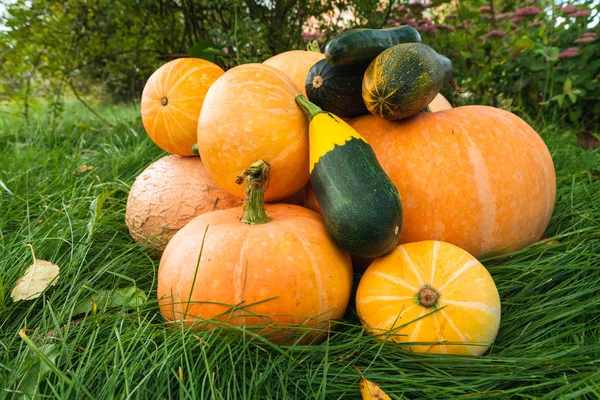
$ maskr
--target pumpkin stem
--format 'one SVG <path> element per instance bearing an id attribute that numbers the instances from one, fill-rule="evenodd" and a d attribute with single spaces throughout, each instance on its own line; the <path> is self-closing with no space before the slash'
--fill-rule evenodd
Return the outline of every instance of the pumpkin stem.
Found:
<path id="1" fill-rule="evenodd" d="M 434 289 L 427 285 L 421 288 L 417 294 L 417 299 L 419 304 L 425 307 L 432 307 L 436 305 L 439 298 L 438 292 Z"/>
<path id="2" fill-rule="evenodd" d="M 196 155 L 199 155 L 198 143 L 194 143 L 191 148 L 192 153 Z"/>
<path id="3" fill-rule="evenodd" d="M 270 169 L 269 164 L 263 160 L 257 160 L 249 168 L 243 171 L 241 175 L 236 178 L 236 183 L 241 185 L 246 177 L 245 194 L 244 203 L 243 203 L 241 220 L 248 224 L 262 224 L 270 222 L 271 218 L 266 215 L 264 203 L 264 192 L 268 184 Z"/>
<path id="4" fill-rule="evenodd" d="M 453 79 L 450 79 L 449 81 L 449 85 L 457 92 L 459 93 L 463 93 L 465 91 L 459 87 Z"/>
<path id="5" fill-rule="evenodd" d="M 294 98 L 297 105 L 301 108 L 308 118 L 310 122 L 317 114 L 324 112 L 321 108 L 311 102 L 303 95 L 299 95 Z"/>

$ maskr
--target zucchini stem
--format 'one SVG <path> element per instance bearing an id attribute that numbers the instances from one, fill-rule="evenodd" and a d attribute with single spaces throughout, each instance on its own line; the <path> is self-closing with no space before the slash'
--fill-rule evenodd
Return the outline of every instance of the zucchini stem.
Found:
<path id="1" fill-rule="evenodd" d="M 310 121 L 318 114 L 324 112 L 321 108 L 311 102 L 303 95 L 299 95 L 294 98 L 297 105 L 301 108 L 306 115 Z"/>
<path id="2" fill-rule="evenodd" d="M 250 167 L 243 171 L 241 175 L 236 178 L 236 183 L 241 185 L 246 177 L 245 196 L 242 211 L 241 221 L 248 224 L 265 224 L 272 220 L 266 214 L 264 203 L 264 192 L 268 183 L 270 172 L 270 167 L 268 163 L 263 160 L 256 160 Z"/>

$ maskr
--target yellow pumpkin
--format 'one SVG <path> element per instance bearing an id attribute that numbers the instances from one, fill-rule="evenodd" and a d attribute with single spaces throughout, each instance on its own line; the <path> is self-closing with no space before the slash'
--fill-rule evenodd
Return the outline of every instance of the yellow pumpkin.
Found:
<path id="1" fill-rule="evenodd" d="M 168 152 L 182 156 L 193 156 L 192 145 L 196 143 L 196 134 L 199 115 L 206 93 L 215 80 L 224 73 L 222 69 L 209 61 L 193 58 L 182 58 L 168 62 L 155 71 L 148 80 L 143 90 L 141 102 L 141 113 L 143 125 L 149 136 L 160 148 Z"/>
<path id="2" fill-rule="evenodd" d="M 399 246 L 389 254 L 372 262 L 361 279 L 356 293 L 356 306 L 359 317 L 367 333 L 378 338 L 400 343 L 409 343 L 408 349 L 416 352 L 446 354 L 482 355 L 496 338 L 499 329 L 501 305 L 497 288 L 486 268 L 467 252 L 451 244 L 438 241 L 423 241 Z"/>
<path id="3" fill-rule="evenodd" d="M 240 198 L 244 198 L 244 188 L 235 183 L 239 173 L 257 159 L 263 159 L 271 165 L 271 181 L 265 193 L 265 201 L 273 201 L 280 200 L 301 190 L 309 178 L 308 157 L 308 122 L 302 111 L 296 104 L 294 99 L 300 92 L 293 82 L 279 70 L 263 64 L 244 64 L 231 69 L 224 74 L 212 85 L 207 94 L 200 115 L 197 138 L 199 151 L 204 164 L 215 180 L 228 192 Z"/>
<path id="4" fill-rule="evenodd" d="M 317 62 L 324 58 L 324 54 L 319 52 L 303 50 L 292 50 L 274 56 L 268 59 L 263 63 L 281 71 L 292 80 L 297 87 L 301 90 L 302 94 L 306 96 L 305 86 L 305 82 L 309 69 Z"/>

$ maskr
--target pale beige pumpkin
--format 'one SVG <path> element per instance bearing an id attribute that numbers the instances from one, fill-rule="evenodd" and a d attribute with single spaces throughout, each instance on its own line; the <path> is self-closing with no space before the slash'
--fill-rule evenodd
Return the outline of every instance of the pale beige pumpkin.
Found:
<path id="1" fill-rule="evenodd" d="M 305 86 L 305 82 L 309 69 L 317 62 L 324 58 L 324 54 L 319 52 L 303 50 L 292 50 L 273 56 L 262 63 L 273 67 L 281 71 L 292 80 L 297 87 L 301 90 L 302 94 L 306 96 Z"/>
<path id="2" fill-rule="evenodd" d="M 149 136 L 161 149 L 171 153 L 183 156 L 193 156 L 192 145 L 196 143 L 197 124 L 204 98 L 209 88 L 218 77 L 225 72 L 217 65 L 205 60 L 193 58 L 182 58 L 168 62 L 155 71 L 147 81 L 142 94 L 141 105 L 141 113 L 143 125 Z"/>
<path id="3" fill-rule="evenodd" d="M 388 121 L 372 115 L 357 118 L 350 123 L 371 145 L 381 165 L 398 189 L 403 201 L 404 213 L 400 243 L 404 243 L 432 239 L 453 243 L 477 256 L 493 251 L 508 252 L 522 248 L 536 241 L 541 237 L 551 218 L 556 194 L 556 182 L 554 166 L 548 149 L 538 134 L 524 121 L 510 112 L 486 106 L 466 106 L 434 113 L 423 113 L 402 121 Z"/>
<path id="4" fill-rule="evenodd" d="M 207 94 L 200 115 L 197 140 L 201 158 L 213 177 L 225 190 L 242 199 L 244 188 L 235 183 L 237 175 L 255 160 L 262 159 L 271 164 L 271 181 L 265 194 L 266 201 L 280 200 L 301 190 L 309 179 L 308 158 L 308 121 L 294 100 L 300 92 L 293 82 L 279 70 L 263 64 L 244 64 L 231 69 L 224 74 L 212 85 Z"/>
<path id="5" fill-rule="evenodd" d="M 162 158 L 149 165 L 136 179 L 129 192 L 126 210 L 126 223 L 133 238 L 139 242 L 152 244 L 152 248 L 160 252 L 164 249 L 169 239 L 180 229 L 195 217 L 210 211 L 227 209 L 241 205 L 241 200 L 227 193 L 212 179 L 199 157 L 182 157 L 174 155 L 170 155 Z"/>
<path id="6" fill-rule="evenodd" d="M 482 355 L 495 339 L 499 330 L 501 305 L 497 288 L 486 268 L 467 252 L 452 244 L 436 241 L 423 241 L 399 246 L 391 253 L 373 261 L 361 279 L 356 293 L 356 309 L 367 333 L 378 338 L 400 343 L 414 343 L 408 349 L 416 352 L 449 354 Z"/>
<path id="7" fill-rule="evenodd" d="M 435 112 L 447 110 L 452 109 L 451 105 L 445 97 L 440 93 L 438 93 L 435 98 L 431 101 L 429 105 L 428 105 L 430 112 Z"/>

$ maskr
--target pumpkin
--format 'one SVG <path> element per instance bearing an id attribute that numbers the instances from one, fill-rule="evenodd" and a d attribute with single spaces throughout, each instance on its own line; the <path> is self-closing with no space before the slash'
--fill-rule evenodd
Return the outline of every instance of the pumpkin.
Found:
<path id="1" fill-rule="evenodd" d="M 356 295 L 356 310 L 367 333 L 378 338 L 399 343 L 409 343 L 408 349 L 416 352 L 444 354 L 483 355 L 496 337 L 499 329 L 501 307 L 498 291 L 492 278 L 484 266 L 466 251 L 449 243 L 437 241 L 423 241 L 398 246 L 394 251 L 372 263 L 360 280 Z"/>
<path id="2" fill-rule="evenodd" d="M 174 155 L 170 155 L 162 158 L 149 165 L 136 179 L 132 186 L 128 197 L 126 211 L 126 223 L 131 235 L 135 240 L 144 244 L 151 244 L 152 248 L 159 252 L 163 250 L 169 238 L 173 236 L 177 231 L 195 217 L 209 211 L 226 209 L 241 205 L 241 200 L 229 194 L 216 184 L 205 168 L 199 157 L 182 157 Z"/>
<path id="3" fill-rule="evenodd" d="M 317 62 L 325 58 L 324 54 L 315 51 L 299 50 L 293 50 L 278 54 L 264 61 L 263 64 L 276 68 L 282 72 L 291 79 L 301 92 L 306 96 L 305 82 L 309 69 Z"/>
<path id="4" fill-rule="evenodd" d="M 352 269 L 349 254 L 338 247 L 329 236 L 321 216 L 303 207 L 283 204 L 263 205 L 263 193 L 265 184 L 268 179 L 268 165 L 259 160 L 243 173 L 247 177 L 244 207 L 206 213 L 192 220 L 174 236 L 167 246 L 160 261 L 157 292 L 161 311 L 166 320 L 181 322 L 186 326 L 194 325 L 197 329 L 209 329 L 221 322 L 251 330 L 276 343 L 298 342 L 305 343 L 324 338 L 332 320 L 342 317 L 349 301 L 352 285 Z"/>
<path id="5" fill-rule="evenodd" d="M 244 64 L 231 69 L 221 76 L 211 87 L 206 96 L 198 124 L 198 148 L 205 165 L 217 183 L 230 193 L 240 198 L 244 198 L 244 188 L 234 182 L 238 174 L 257 159 L 263 159 L 271 165 L 271 181 L 265 194 L 266 201 L 273 201 L 281 199 L 300 191 L 309 179 L 308 158 L 308 122 L 300 108 L 296 105 L 294 99 L 300 92 L 289 78 L 275 68 L 261 64 Z"/>
<path id="6" fill-rule="evenodd" d="M 196 136 L 198 119 L 205 95 L 215 80 L 225 72 L 213 63 L 201 59 L 191 58 L 181 58 L 166 63 L 153 73 L 147 81 L 142 94 L 141 105 L 141 113 L 143 125 L 149 136 L 159 147 L 167 152 L 183 156 L 193 156 L 192 145 L 196 143 Z"/>
<path id="7" fill-rule="evenodd" d="M 422 113 L 404 121 L 387 121 L 375 116 L 362 116 L 350 123 L 371 145 L 381 165 L 396 186 L 403 200 L 404 212 L 400 243 L 428 240 L 441 240 L 457 245 L 477 257 L 488 252 L 504 253 L 520 249 L 536 241 L 541 237 L 551 218 L 556 194 L 556 182 L 554 166 L 549 151 L 540 136 L 524 121 L 510 112 L 486 106 L 467 106 L 434 113 Z"/>
<path id="8" fill-rule="evenodd" d="M 451 105 L 445 97 L 440 93 L 438 93 L 434 99 L 428 105 L 430 112 L 435 112 L 447 110 L 452 109 Z"/>

